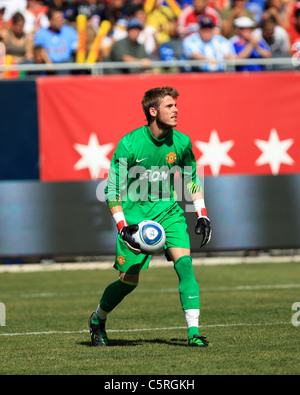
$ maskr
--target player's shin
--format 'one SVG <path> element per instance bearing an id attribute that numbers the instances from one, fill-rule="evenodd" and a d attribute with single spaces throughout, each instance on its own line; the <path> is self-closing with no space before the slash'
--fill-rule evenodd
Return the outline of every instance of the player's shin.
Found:
<path id="1" fill-rule="evenodd" d="M 180 299 L 182 307 L 185 313 L 186 322 L 188 327 L 188 337 L 191 338 L 195 335 L 199 335 L 199 331 L 198 326 L 199 326 L 200 304 L 200 298 L 199 287 L 196 281 L 192 265 L 192 258 L 187 255 L 181 257 L 175 262 L 174 267 L 179 279 L 179 287 Z"/>
<path id="2" fill-rule="evenodd" d="M 122 281 L 120 278 L 117 281 L 109 285 L 105 290 L 103 294 L 98 308 L 98 312 L 100 313 L 100 311 L 104 312 L 102 316 L 105 320 L 105 312 L 106 315 L 114 309 L 124 298 L 126 296 L 130 293 L 136 288 L 137 284 L 130 283 Z"/>

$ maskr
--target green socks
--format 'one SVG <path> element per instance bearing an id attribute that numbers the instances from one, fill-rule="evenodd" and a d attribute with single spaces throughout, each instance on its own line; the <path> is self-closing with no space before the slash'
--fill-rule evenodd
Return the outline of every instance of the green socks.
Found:
<path id="1" fill-rule="evenodd" d="M 105 290 L 100 301 L 100 308 L 104 311 L 108 313 L 112 311 L 124 298 L 126 296 L 130 293 L 136 288 L 137 284 L 134 284 L 121 281 L 123 280 L 118 279 L 117 281 L 109 285 Z"/>
<path id="2" fill-rule="evenodd" d="M 179 280 L 179 291 L 181 304 L 185 314 L 185 317 L 188 329 L 188 336 L 190 340 L 195 335 L 199 335 L 199 329 L 200 299 L 199 287 L 196 281 L 192 264 L 192 258 L 188 255 L 186 255 L 181 257 L 175 262 L 174 267 Z M 100 301 L 97 311 L 93 318 L 93 324 L 104 324 L 106 319 L 106 315 L 114 309 L 124 298 L 136 288 L 137 284 L 125 282 L 119 279 L 108 286 L 105 290 Z"/>
<path id="3" fill-rule="evenodd" d="M 192 258 L 187 255 L 181 257 L 175 262 L 174 267 L 179 279 L 179 286 L 180 298 L 183 310 L 194 309 L 200 309 L 200 300 L 199 287 L 196 281 L 192 265 Z"/>
<path id="4" fill-rule="evenodd" d="M 199 328 L 200 302 L 200 298 L 199 287 L 196 281 L 192 265 L 192 258 L 187 255 L 181 257 L 175 262 L 174 267 L 179 279 L 179 286 L 180 298 L 181 304 L 185 314 L 185 317 L 188 328 L 188 338 L 191 339 L 195 335 L 199 335 Z"/>

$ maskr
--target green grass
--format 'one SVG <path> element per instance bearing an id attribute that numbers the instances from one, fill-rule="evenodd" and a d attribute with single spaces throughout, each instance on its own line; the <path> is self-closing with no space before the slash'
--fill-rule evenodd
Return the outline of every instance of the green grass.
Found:
<path id="1" fill-rule="evenodd" d="M 87 270 L 27 273 L 18 274 L 6 273 L 0 274 L 0 301 L 6 305 L 6 327 L 0 327 L 0 375 L 46 374 L 155 375 L 215 375 L 219 374 L 276 375 L 300 374 L 299 328 L 291 324 L 292 315 L 296 312 L 291 310 L 292 304 L 299 301 L 300 275 L 300 263 L 268 264 L 251 264 L 208 266 L 196 266 L 195 272 L 201 291 L 201 306 L 200 333 L 210 341 L 211 345 L 204 349 L 186 348 L 187 340 L 184 316 L 179 303 L 177 276 L 171 267 L 152 268 L 142 273 L 139 287 L 123 301 L 108 318 L 108 331 L 111 347 L 94 349 L 90 344 L 87 323 L 90 314 L 95 310 L 105 286 L 116 279 L 117 272 L 113 270 Z M 48 333 L 54 331 L 71 333 Z M 2 336 L 9 333 L 15 336 Z"/>

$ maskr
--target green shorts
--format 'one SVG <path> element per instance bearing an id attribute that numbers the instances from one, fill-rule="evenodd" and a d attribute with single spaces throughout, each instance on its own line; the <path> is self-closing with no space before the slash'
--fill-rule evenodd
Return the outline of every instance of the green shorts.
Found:
<path id="1" fill-rule="evenodd" d="M 171 247 L 190 248 L 190 239 L 187 230 L 187 225 L 183 210 L 176 204 L 168 213 L 153 219 L 162 225 L 166 234 L 166 240 L 165 249 Z M 148 268 L 152 255 L 148 255 L 141 253 L 137 255 L 130 251 L 123 241 L 119 234 L 117 237 L 116 256 L 114 268 L 122 272 L 127 273 L 138 274 L 140 271 Z"/>

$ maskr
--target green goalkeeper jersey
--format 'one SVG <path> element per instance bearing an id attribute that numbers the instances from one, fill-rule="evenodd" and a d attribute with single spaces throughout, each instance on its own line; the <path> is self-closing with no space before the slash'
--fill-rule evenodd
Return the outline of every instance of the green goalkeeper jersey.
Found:
<path id="1" fill-rule="evenodd" d="M 154 219 L 169 212 L 173 206 L 177 204 L 174 191 L 174 177 L 177 172 L 181 173 L 182 179 L 187 189 L 190 194 L 200 190 L 200 181 L 197 175 L 195 158 L 192 149 L 190 138 L 186 135 L 174 129 L 170 129 L 166 137 L 160 140 L 154 138 L 148 126 L 143 126 L 125 135 L 119 142 L 112 158 L 105 193 L 108 204 L 110 208 L 116 205 L 122 205 L 127 224 L 135 224 L 146 219 Z"/>

